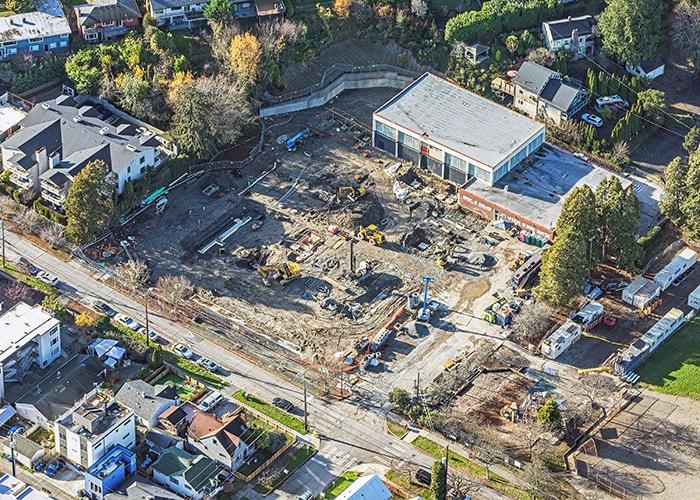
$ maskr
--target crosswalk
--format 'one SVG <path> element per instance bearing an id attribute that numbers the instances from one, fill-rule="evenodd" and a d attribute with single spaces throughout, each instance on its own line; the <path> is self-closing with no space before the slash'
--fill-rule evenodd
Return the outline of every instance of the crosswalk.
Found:
<path id="1" fill-rule="evenodd" d="M 349 453 L 340 449 L 334 445 L 330 445 L 326 447 L 323 447 L 317 455 L 311 459 L 317 463 L 325 463 L 337 468 L 342 471 L 346 470 L 353 467 L 357 463 L 357 459 Z"/>

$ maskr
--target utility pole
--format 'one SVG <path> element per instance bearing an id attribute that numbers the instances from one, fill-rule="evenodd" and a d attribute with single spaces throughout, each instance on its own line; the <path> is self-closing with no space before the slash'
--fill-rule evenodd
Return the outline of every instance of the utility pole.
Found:
<path id="1" fill-rule="evenodd" d="M 0 219 L 0 237 L 2 244 L 2 264 L 3 268 L 4 268 L 6 264 L 5 257 L 5 242 L 4 223 L 4 219 Z"/>
<path id="2" fill-rule="evenodd" d="M 150 341 L 149 337 L 150 329 L 149 317 L 148 302 L 149 296 L 153 288 L 148 288 L 144 294 L 145 315 L 146 331 L 145 335 L 146 337 L 146 348 L 150 347 Z"/>
<path id="3" fill-rule="evenodd" d="M 420 372 L 418 372 L 417 375 L 416 381 L 415 383 L 416 401 L 418 401 L 420 397 Z"/>
<path id="4" fill-rule="evenodd" d="M 352 276 L 355 276 L 356 268 L 354 249 L 354 244 L 355 242 L 354 237 L 351 236 L 350 241 L 349 263 L 350 267 L 350 271 Z"/>
<path id="5" fill-rule="evenodd" d="M 304 379 L 304 384 L 303 388 L 304 400 L 304 428 L 305 432 L 308 432 L 308 421 L 307 400 L 307 381 L 305 376 Z"/>
<path id="6" fill-rule="evenodd" d="M 16 445 L 15 442 L 15 438 L 14 433 L 11 437 L 10 444 L 11 453 L 12 473 L 13 476 L 16 477 L 16 470 L 15 449 Z"/>

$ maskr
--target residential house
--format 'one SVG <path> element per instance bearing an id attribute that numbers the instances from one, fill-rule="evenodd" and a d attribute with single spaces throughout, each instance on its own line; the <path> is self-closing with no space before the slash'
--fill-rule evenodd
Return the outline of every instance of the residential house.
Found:
<path id="1" fill-rule="evenodd" d="M 137 424 L 150 428 L 155 427 L 161 414 L 170 407 L 176 406 L 178 402 L 178 398 L 174 388 L 164 385 L 160 385 L 154 386 L 142 380 L 133 380 L 125 383 L 120 389 L 115 396 L 115 400 L 133 411 L 136 417 Z"/>
<path id="2" fill-rule="evenodd" d="M 146 478 L 138 474 L 134 474 L 114 490 L 108 493 L 104 497 L 105 500 L 146 500 L 150 499 L 157 500 L 182 500 L 182 497 L 165 489 Z"/>
<path id="3" fill-rule="evenodd" d="M 378 474 L 371 474 L 371 475 L 361 476 L 336 497 L 339 500 L 390 500 L 393 496 Z"/>
<path id="4" fill-rule="evenodd" d="M 532 118 L 558 125 L 578 114 L 588 102 L 589 94 L 584 88 L 573 84 L 559 73 L 535 63 L 527 61 L 521 65 L 517 75 L 511 81 L 515 84 L 513 102 L 514 107 Z"/>
<path id="5" fill-rule="evenodd" d="M 9 439 L 2 437 L 3 452 L 10 456 L 12 446 L 14 446 L 14 453 L 17 462 L 24 467 L 31 468 L 36 464 L 44 459 L 45 450 L 42 445 L 31 440 L 27 437 L 21 434 L 16 433 Z"/>
<path id="6" fill-rule="evenodd" d="M 60 322 L 50 314 L 44 311 L 40 305 L 31 306 L 23 302 L 20 302 L 0 316 L 0 398 L 5 398 L 5 383 L 21 383 L 27 374 L 37 368 L 44 368 L 48 366 L 61 356 L 61 341 Z"/>
<path id="7" fill-rule="evenodd" d="M 663 75 L 665 71 L 665 64 L 663 60 L 659 59 L 648 59 L 642 61 L 637 65 L 627 62 L 625 65 L 627 72 L 633 75 L 650 80 L 657 78 Z"/>
<path id="8" fill-rule="evenodd" d="M 479 64 L 485 61 L 489 58 L 490 47 L 486 45 L 475 43 L 475 44 L 464 46 L 464 56 L 466 60 L 474 64 Z"/>
<path id="9" fill-rule="evenodd" d="M 204 16 L 203 11 L 209 0 L 148 0 L 147 5 L 150 15 L 155 19 L 157 26 L 172 30 L 181 29 L 191 29 L 197 26 L 204 24 L 206 20 Z"/>
<path id="10" fill-rule="evenodd" d="M 164 452 L 152 466 L 153 474 L 153 481 L 160 484 L 186 498 L 197 500 L 205 498 L 212 498 L 220 492 L 230 475 L 222 466 L 208 457 L 200 454 L 194 455 L 178 448 L 170 448 Z"/>
<path id="11" fill-rule="evenodd" d="M 138 179 L 150 170 L 157 168 L 172 154 L 166 140 L 161 137 L 158 130 L 148 126 L 98 99 L 87 96 L 61 96 L 35 106 L 19 124 L 20 128 L 0 145 L 2 153 L 3 169 L 11 171 L 10 182 L 23 189 L 35 189 L 48 202 L 56 208 L 62 207 L 72 180 L 89 162 L 102 159 L 111 169 L 111 176 L 119 194 L 127 181 Z"/>
<path id="12" fill-rule="evenodd" d="M 87 496 L 93 500 L 103 500 L 107 494 L 114 491 L 132 475 L 136 473 L 137 466 L 136 459 L 136 453 L 126 448 L 119 443 L 113 447 L 95 463 L 85 471 L 84 475 L 85 481 L 85 489 Z"/>
<path id="13" fill-rule="evenodd" d="M 36 55 L 59 52 L 68 50 L 71 30 L 59 0 L 37 0 L 37 11 L 0 17 L 0 61 L 14 56 L 30 54 Z"/>
<path id="14" fill-rule="evenodd" d="M 233 0 L 234 18 L 240 19 L 253 18 L 257 16 L 256 6 L 253 0 Z"/>
<path id="15" fill-rule="evenodd" d="M 579 59 L 583 57 L 590 56 L 594 53 L 595 43 L 595 35 L 593 30 L 594 22 L 594 18 L 589 15 L 578 17 L 571 17 L 554 21 L 547 21 L 542 23 L 542 31 L 544 38 L 545 44 L 549 50 L 556 52 L 563 51 L 570 51 L 573 59 Z"/>
<path id="16" fill-rule="evenodd" d="M 283 16 L 286 12 L 286 8 L 284 2 L 281 0 L 253 0 L 255 7 L 257 17 L 261 20 L 271 20 Z"/>
<path id="17" fill-rule="evenodd" d="M 176 447 L 184 449 L 185 442 L 183 438 L 157 429 L 151 429 L 146 432 L 144 438 L 144 442 L 148 449 L 158 454 L 162 453 L 165 450 L 172 447 Z"/>
<path id="18" fill-rule="evenodd" d="M 99 1 L 74 6 L 77 24 L 79 33 L 86 41 L 94 43 L 108 41 L 126 34 L 131 30 L 140 26 L 141 22 L 141 13 L 135 0 L 97 0 Z"/>
<path id="19" fill-rule="evenodd" d="M 74 463 L 86 468 L 90 467 L 115 446 L 121 445 L 128 449 L 133 449 L 136 443 L 136 435 L 135 416 L 133 412 L 119 403 L 101 394 L 96 389 L 54 423 L 54 429 L 56 448 L 60 455 L 66 458 Z"/>
<path id="20" fill-rule="evenodd" d="M 7 92 L 0 96 L 0 142 L 16 131 L 19 124 L 26 115 L 28 110 L 32 104 L 31 102 Z"/>
<path id="21" fill-rule="evenodd" d="M 0 497 L 4 500 L 20 499 L 23 500 L 48 500 L 52 498 L 48 495 L 40 491 L 20 480 L 16 477 L 9 474 L 2 474 L 0 477 Z"/>
<path id="22" fill-rule="evenodd" d="M 186 402 L 177 407 L 172 406 L 164 411 L 159 417 L 159 423 L 162 428 L 174 435 L 183 437 L 188 426 L 198 409 L 188 402 Z"/>
<path id="23" fill-rule="evenodd" d="M 194 416 L 187 430 L 187 441 L 191 446 L 210 458 L 220 463 L 230 470 L 237 470 L 254 451 L 254 446 L 246 442 L 246 438 L 252 434 L 246 424 L 244 416 L 240 413 L 226 422 L 221 421 L 216 416 L 199 410 Z"/>

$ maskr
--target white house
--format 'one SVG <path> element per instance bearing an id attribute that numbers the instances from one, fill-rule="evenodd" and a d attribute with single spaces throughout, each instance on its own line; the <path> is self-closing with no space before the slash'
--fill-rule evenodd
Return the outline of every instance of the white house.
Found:
<path id="1" fill-rule="evenodd" d="M 157 426 L 160 415 L 169 408 L 178 405 L 178 399 L 173 387 L 162 385 L 154 386 L 142 380 L 133 380 L 125 383 L 120 389 L 115 396 L 115 400 L 134 412 L 138 424 L 145 427 L 150 428 Z"/>
<path id="2" fill-rule="evenodd" d="M 650 80 L 657 78 L 663 75 L 665 71 L 665 63 L 659 59 L 649 59 L 643 61 L 637 65 L 628 62 L 624 65 L 628 73 Z"/>
<path id="3" fill-rule="evenodd" d="M 37 305 L 33 307 L 21 301 L 0 317 L 0 399 L 5 398 L 5 383 L 21 382 L 30 371 L 35 368 L 45 368 L 61 356 L 61 347 L 60 322 Z"/>
<path id="4" fill-rule="evenodd" d="M 545 44 L 549 50 L 556 52 L 565 50 L 571 52 L 574 59 L 578 59 L 583 57 L 592 55 L 594 51 L 595 41 L 595 37 L 593 29 L 594 23 L 593 17 L 589 15 L 577 17 L 570 17 L 563 19 L 552 21 L 547 21 L 542 23 L 542 31 L 544 38 Z"/>
<path id="5" fill-rule="evenodd" d="M 246 441 L 246 437 L 252 434 L 245 421 L 243 415 L 239 414 L 230 420 L 223 422 L 210 413 L 199 410 L 195 414 L 191 421 L 187 430 L 187 440 L 190 445 L 213 460 L 217 461 L 228 469 L 236 470 L 254 453 L 254 446 Z"/>
<path id="6" fill-rule="evenodd" d="M 119 444 L 130 450 L 134 449 L 136 442 L 136 435 L 135 416 L 133 412 L 119 403 L 101 394 L 96 389 L 55 422 L 54 429 L 56 451 L 61 455 L 74 463 L 86 468 L 91 466 L 114 446 Z"/>
<path id="7" fill-rule="evenodd" d="M 150 15 L 155 19 L 156 23 L 159 27 L 165 27 L 169 29 L 190 29 L 206 21 L 203 12 L 204 8 L 208 4 L 208 0 L 148 0 L 147 4 Z"/>

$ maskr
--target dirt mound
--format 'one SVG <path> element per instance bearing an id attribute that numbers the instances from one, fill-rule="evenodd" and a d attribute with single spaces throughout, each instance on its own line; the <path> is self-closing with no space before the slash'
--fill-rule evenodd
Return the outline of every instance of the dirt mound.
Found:
<path id="1" fill-rule="evenodd" d="M 359 200 L 354 206 L 340 209 L 329 213 L 326 218 L 328 225 L 334 225 L 347 230 L 351 230 L 358 226 L 366 226 L 370 224 L 379 224 L 384 218 L 385 211 L 375 194 L 370 194 Z"/>

